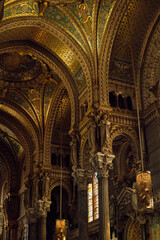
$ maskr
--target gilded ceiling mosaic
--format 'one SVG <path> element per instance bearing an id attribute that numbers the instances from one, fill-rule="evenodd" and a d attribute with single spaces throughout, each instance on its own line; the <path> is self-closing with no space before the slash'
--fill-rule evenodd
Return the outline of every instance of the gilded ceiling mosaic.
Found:
<path id="1" fill-rule="evenodd" d="M 17 87 L 30 87 L 36 85 L 34 84 L 40 83 L 43 81 L 47 74 L 47 70 L 45 65 L 43 64 L 38 60 L 33 58 L 31 55 L 22 53 L 14 52 L 11 53 L 10 52 L 6 53 L 0 54 L 0 85 L 4 87 L 10 87 L 10 85 Z"/>
<path id="2" fill-rule="evenodd" d="M 100 48 L 100 44 L 107 20 L 113 7 L 114 0 L 101 1 L 99 6 L 98 23 L 97 27 L 94 23 L 97 9 L 96 3 L 92 0 L 78 1 L 57 1 L 49 0 L 45 6 L 38 1 L 30 0 L 28 1 L 8 0 L 5 1 L 4 16 L 3 20 L 15 17 L 36 16 L 40 15 L 45 19 L 57 24 L 73 38 L 83 49 L 87 54 L 93 54 L 93 40 L 95 29 L 93 28 L 98 28 L 98 34 L 97 38 L 98 48 Z M 86 86 L 86 82 L 85 75 L 83 71 L 83 68 L 69 46 L 68 46 L 62 41 L 45 31 L 41 31 L 40 29 L 36 29 L 27 33 L 23 32 L 22 35 L 25 34 L 27 39 L 34 41 L 42 46 L 52 50 L 63 61 L 73 74 L 78 89 L 80 94 L 84 90 Z M 40 9 L 44 7 L 43 11 Z"/>
<path id="3" fill-rule="evenodd" d="M 37 126 L 39 125 L 43 115 L 43 121 L 46 121 L 48 114 L 49 109 L 51 102 L 51 100 L 54 96 L 55 90 L 58 88 L 61 81 L 58 76 L 54 73 L 50 73 L 43 83 L 40 83 L 35 87 L 24 88 L 20 90 L 19 88 L 15 89 L 9 88 L 2 88 L 1 86 L 0 97 L 1 101 L 3 101 L 3 99 L 7 99 L 17 105 L 21 106 L 21 108 L 25 110 L 28 115 L 36 122 Z"/>

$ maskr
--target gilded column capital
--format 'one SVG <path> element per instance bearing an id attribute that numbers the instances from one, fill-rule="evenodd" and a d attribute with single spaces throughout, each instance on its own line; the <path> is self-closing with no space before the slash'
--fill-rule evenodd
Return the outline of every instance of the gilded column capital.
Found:
<path id="1" fill-rule="evenodd" d="M 73 177 L 80 190 L 86 190 L 87 188 L 88 181 L 89 182 L 90 182 L 92 178 L 92 171 L 82 169 L 78 168 L 80 169 L 76 169 L 72 174 Z"/>
<path id="2" fill-rule="evenodd" d="M 30 224 L 31 223 L 36 223 L 37 221 L 37 209 L 33 208 L 29 208 L 26 210 L 26 214 L 28 218 Z"/>
<path id="3" fill-rule="evenodd" d="M 109 170 L 113 168 L 113 164 L 112 162 L 115 157 L 115 155 L 111 154 L 106 154 L 99 152 L 97 152 L 90 160 L 91 163 L 94 171 L 97 172 L 98 178 L 103 177 L 107 177 L 108 179 L 109 171 Z"/>
<path id="4" fill-rule="evenodd" d="M 37 213 L 38 217 L 47 217 L 47 213 L 50 209 L 50 206 L 52 202 L 46 199 L 42 200 L 38 200 L 37 203 Z"/>

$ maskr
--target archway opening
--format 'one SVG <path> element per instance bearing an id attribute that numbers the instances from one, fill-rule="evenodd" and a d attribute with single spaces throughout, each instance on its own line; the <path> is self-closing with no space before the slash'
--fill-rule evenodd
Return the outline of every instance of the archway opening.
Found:
<path id="1" fill-rule="evenodd" d="M 50 210 L 47 215 L 47 240 L 56 240 L 56 219 L 60 219 L 60 186 L 58 186 L 54 188 L 51 193 L 51 201 Z M 69 198 L 67 193 L 65 189 L 63 187 L 62 190 L 62 197 L 63 195 L 62 202 L 62 219 L 63 219 L 67 220 L 68 224 L 71 222 L 68 205 L 69 205 Z"/>

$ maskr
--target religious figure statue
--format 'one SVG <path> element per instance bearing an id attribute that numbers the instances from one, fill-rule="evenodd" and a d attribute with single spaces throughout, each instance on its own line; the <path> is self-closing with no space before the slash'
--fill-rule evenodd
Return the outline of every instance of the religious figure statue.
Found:
<path id="1" fill-rule="evenodd" d="M 111 124 L 108 120 L 108 116 L 104 114 L 101 120 L 99 125 L 100 127 L 101 144 L 101 150 L 103 151 L 107 149 L 108 148 L 109 148 L 110 132 L 110 128 Z"/>
<path id="2" fill-rule="evenodd" d="M 91 153 L 94 153 L 97 149 L 97 127 L 96 123 L 93 123 L 89 130 L 89 142 L 91 149 Z"/>
<path id="3" fill-rule="evenodd" d="M 71 162 L 73 167 L 76 168 L 78 164 L 77 161 L 77 138 L 74 136 L 73 135 L 72 140 L 70 144 L 71 148 Z"/>

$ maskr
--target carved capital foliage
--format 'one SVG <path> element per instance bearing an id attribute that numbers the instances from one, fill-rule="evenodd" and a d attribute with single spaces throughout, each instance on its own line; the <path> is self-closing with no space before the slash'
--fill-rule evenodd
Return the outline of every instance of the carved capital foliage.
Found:
<path id="1" fill-rule="evenodd" d="M 35 223 L 37 220 L 37 212 L 35 208 L 29 208 L 26 210 L 26 214 L 28 218 L 28 221 L 31 223 Z"/>
<path id="2" fill-rule="evenodd" d="M 87 171 L 83 169 L 76 169 L 72 174 L 73 177 L 80 190 L 87 190 L 87 183 L 91 181 L 92 177 L 92 171 L 87 170 L 89 171 Z"/>
<path id="3" fill-rule="evenodd" d="M 98 175 L 98 178 L 103 177 L 108 177 L 109 173 L 109 170 L 113 168 L 113 163 L 112 165 L 113 160 L 115 157 L 115 155 L 111 154 L 104 154 L 100 152 L 97 153 L 90 160 L 92 164 L 92 168 L 93 166 L 94 171 L 96 171 Z"/>
<path id="4" fill-rule="evenodd" d="M 72 133 L 70 133 L 72 139 L 70 143 L 71 149 L 71 158 L 72 168 L 75 169 L 76 169 L 76 168 L 78 164 L 78 139 L 77 134 L 74 130 Z"/>
<path id="5" fill-rule="evenodd" d="M 37 203 L 37 213 L 39 217 L 46 217 L 47 215 L 47 213 L 50 209 L 51 201 L 49 201 L 46 199 L 42 200 L 38 200 Z"/>

